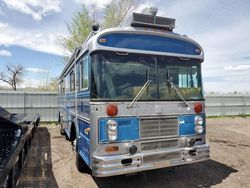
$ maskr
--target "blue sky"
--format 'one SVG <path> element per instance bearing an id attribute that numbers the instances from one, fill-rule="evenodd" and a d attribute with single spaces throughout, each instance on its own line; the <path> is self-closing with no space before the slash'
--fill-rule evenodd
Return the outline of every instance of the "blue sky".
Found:
<path id="1" fill-rule="evenodd" d="M 237 1 L 229 0 L 204 0 L 200 1 L 196 0 L 149 0 L 139 4 L 137 11 L 141 10 L 147 6 L 154 6 L 159 8 L 158 15 L 171 17 L 176 19 L 176 28 L 174 31 L 181 34 L 185 34 L 199 42 L 205 50 L 205 61 L 203 64 L 203 75 L 204 87 L 206 92 L 213 91 L 223 92 L 238 91 L 250 91 L 250 31 L 250 3 L 246 0 Z M 6 64 L 22 64 L 25 68 L 25 81 L 21 86 L 37 86 L 42 84 L 48 80 L 59 75 L 63 68 L 62 57 L 67 52 L 62 49 L 57 40 L 59 36 L 67 36 L 66 23 L 69 23 L 74 12 L 80 9 L 82 3 L 86 3 L 87 7 L 91 7 L 91 3 L 97 3 L 97 10 L 101 12 L 101 8 L 111 0 L 53 0 L 0 0 L 0 71 L 5 70 Z"/>

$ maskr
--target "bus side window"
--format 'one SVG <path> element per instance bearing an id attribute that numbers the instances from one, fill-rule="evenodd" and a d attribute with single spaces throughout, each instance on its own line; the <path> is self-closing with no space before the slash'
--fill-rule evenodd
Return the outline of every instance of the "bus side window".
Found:
<path id="1" fill-rule="evenodd" d="M 63 79 L 61 83 L 61 95 L 64 95 L 65 93 L 65 81 L 64 80 L 66 79 Z"/>
<path id="2" fill-rule="evenodd" d="M 81 62 L 78 62 L 76 65 L 76 87 L 77 93 L 80 89 L 80 66 Z"/>
<path id="3" fill-rule="evenodd" d="M 80 73 L 81 77 L 80 75 L 81 79 L 80 77 L 81 81 L 81 89 L 88 89 L 88 81 L 89 83 L 88 76 L 88 60 L 86 57 L 80 64 Z"/>
<path id="4" fill-rule="evenodd" d="M 73 70 L 70 74 L 70 91 L 75 91 L 75 74 Z"/>
<path id="5" fill-rule="evenodd" d="M 70 90 L 70 77 L 71 76 L 67 75 L 64 80 L 65 84 L 64 83 L 65 87 L 65 94 L 69 92 Z"/>
<path id="6" fill-rule="evenodd" d="M 62 81 L 60 81 L 57 89 L 59 90 L 57 92 L 60 96 L 61 94 L 61 85 Z"/>

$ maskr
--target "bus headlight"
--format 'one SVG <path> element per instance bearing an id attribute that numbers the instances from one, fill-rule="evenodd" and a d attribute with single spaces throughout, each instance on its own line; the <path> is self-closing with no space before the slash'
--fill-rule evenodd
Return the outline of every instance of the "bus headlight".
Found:
<path id="1" fill-rule="evenodd" d="M 109 129 L 108 134 L 109 141 L 115 141 L 117 138 L 117 132 L 115 131 L 110 131 Z"/>
<path id="2" fill-rule="evenodd" d="M 197 134 L 201 134 L 202 133 L 204 128 L 202 127 L 204 126 L 195 126 L 195 130 Z"/>
<path id="3" fill-rule="evenodd" d="M 203 133 L 204 128 L 203 128 L 202 124 L 203 126 L 203 122 L 204 122 L 202 117 L 200 116 L 196 116 L 195 119 L 195 131 L 198 135 L 199 134 Z"/>
<path id="4" fill-rule="evenodd" d="M 195 119 L 195 125 L 197 126 L 201 126 L 203 123 L 203 118 L 200 116 L 196 116 Z"/>
<path id="5" fill-rule="evenodd" d="M 114 120 L 110 120 L 107 122 L 107 126 L 108 130 L 107 129 L 108 137 L 109 141 L 115 141 L 117 138 L 117 121 Z"/>
<path id="6" fill-rule="evenodd" d="M 107 125 L 108 125 L 108 129 L 111 131 L 116 131 L 117 129 L 117 122 L 114 120 L 108 120 Z"/>

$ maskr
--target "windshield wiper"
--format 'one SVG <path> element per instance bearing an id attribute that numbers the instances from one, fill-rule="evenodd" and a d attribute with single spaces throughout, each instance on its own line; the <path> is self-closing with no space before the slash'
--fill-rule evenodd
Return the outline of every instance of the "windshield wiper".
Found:
<path id="1" fill-rule="evenodd" d="M 168 79 L 167 80 L 167 85 L 168 83 L 171 87 L 169 88 L 172 88 L 178 96 L 183 102 L 183 107 L 188 107 L 188 105 L 182 94 L 180 92 L 176 85 L 174 84 L 171 78 L 170 78 Z"/>
<path id="2" fill-rule="evenodd" d="M 139 101 L 138 100 L 147 88 L 150 84 L 152 80 L 147 80 L 147 81 L 140 90 L 134 98 L 131 103 L 128 104 L 127 108 L 131 108 L 135 102 Z"/>
<path id="3" fill-rule="evenodd" d="M 166 69 L 166 80 L 169 92 L 170 94 L 171 92 L 172 87 L 173 89 L 178 96 L 183 102 L 183 107 L 188 107 L 188 105 L 186 101 L 175 84 L 173 83 L 172 78 L 171 76 L 170 78 L 168 67 Z"/>

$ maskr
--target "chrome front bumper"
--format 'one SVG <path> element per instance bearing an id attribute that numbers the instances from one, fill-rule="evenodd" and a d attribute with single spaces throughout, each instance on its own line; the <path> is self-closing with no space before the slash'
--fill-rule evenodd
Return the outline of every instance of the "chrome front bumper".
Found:
<path id="1" fill-rule="evenodd" d="M 133 173 L 142 171 L 155 169 L 173 166 L 181 165 L 198 162 L 208 160 L 209 158 L 209 147 L 208 143 L 203 145 L 198 145 L 190 148 L 190 147 L 181 148 L 169 150 L 154 151 L 142 153 L 138 153 L 134 155 L 118 155 L 99 157 L 101 156 L 93 156 L 92 168 L 92 172 L 93 176 L 100 177 L 104 177 L 125 174 Z"/>

